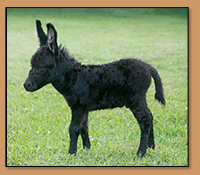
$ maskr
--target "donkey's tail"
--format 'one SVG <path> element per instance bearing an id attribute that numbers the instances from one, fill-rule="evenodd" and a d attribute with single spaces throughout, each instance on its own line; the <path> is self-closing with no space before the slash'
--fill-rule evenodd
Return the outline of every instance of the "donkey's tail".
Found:
<path id="1" fill-rule="evenodd" d="M 156 69 L 151 66 L 150 65 L 151 75 L 152 76 L 154 80 L 156 93 L 155 94 L 155 99 L 156 99 L 161 103 L 164 105 L 165 105 L 164 93 L 163 92 L 163 87 L 161 79 Z"/>

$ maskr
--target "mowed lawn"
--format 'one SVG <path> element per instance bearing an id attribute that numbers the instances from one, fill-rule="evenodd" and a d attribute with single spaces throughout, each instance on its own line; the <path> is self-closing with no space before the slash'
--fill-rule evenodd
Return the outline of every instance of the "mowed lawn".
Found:
<path id="1" fill-rule="evenodd" d="M 188 160 L 188 55 L 187 17 L 175 15 L 155 14 L 152 9 L 39 9 L 7 9 L 7 166 L 188 166 Z M 46 31 L 46 23 L 50 22 L 53 23 L 58 33 L 58 43 L 65 45 L 71 54 L 75 56 L 77 60 L 85 64 L 101 64 L 124 58 L 138 58 L 154 66 L 158 71 L 162 79 L 166 101 L 165 108 L 154 99 L 155 89 L 153 80 L 147 94 L 148 105 L 154 117 L 155 150 L 148 149 L 145 157 L 139 158 L 135 156 L 139 145 L 140 137 L 140 128 L 135 118 L 127 108 L 118 108 L 111 110 L 104 110 L 91 112 L 89 116 L 89 131 L 91 142 L 91 150 L 83 150 L 81 137 L 79 137 L 78 144 L 78 151 L 76 156 L 72 156 L 68 155 L 69 142 L 69 134 L 68 129 L 71 118 L 71 111 L 64 99 L 51 85 L 47 85 L 38 91 L 33 93 L 26 92 L 23 85 L 30 69 L 30 59 L 39 46 L 35 32 L 35 19 L 40 19 L 43 25 L 44 30 Z"/>

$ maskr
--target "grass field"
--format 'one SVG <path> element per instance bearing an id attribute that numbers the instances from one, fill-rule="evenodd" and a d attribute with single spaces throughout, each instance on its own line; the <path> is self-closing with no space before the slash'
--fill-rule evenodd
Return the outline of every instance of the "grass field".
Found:
<path id="1" fill-rule="evenodd" d="M 7 166 L 188 166 L 188 103 L 188 85 L 187 28 L 187 19 L 185 16 L 160 14 L 155 14 L 152 9 L 39 9 L 7 9 Z M 154 99 L 155 90 L 153 81 L 147 93 L 147 97 L 148 105 L 151 110 L 154 117 L 154 122 L 155 142 L 156 146 L 155 150 L 149 149 L 145 157 L 141 158 L 136 157 L 135 155 L 139 145 L 140 135 L 140 131 L 138 123 L 130 111 L 125 108 L 118 108 L 111 110 L 104 110 L 91 112 L 89 116 L 89 131 L 91 142 L 91 150 L 82 150 L 82 142 L 80 136 L 78 143 L 78 151 L 77 156 L 72 156 L 68 155 L 69 141 L 69 136 L 68 129 L 71 118 L 71 112 L 64 99 L 50 84 L 36 92 L 31 93 L 26 92 L 23 87 L 23 83 L 27 77 L 30 66 L 30 59 L 32 55 L 38 48 L 38 44 L 35 32 L 35 19 L 40 19 L 46 32 L 46 23 L 50 22 L 54 24 L 58 32 L 58 42 L 66 45 L 70 53 L 76 57 L 76 59 L 86 64 L 99 64 L 109 62 L 123 58 L 132 57 L 141 59 L 147 62 L 156 68 L 162 78 L 166 102 L 165 109 Z"/>

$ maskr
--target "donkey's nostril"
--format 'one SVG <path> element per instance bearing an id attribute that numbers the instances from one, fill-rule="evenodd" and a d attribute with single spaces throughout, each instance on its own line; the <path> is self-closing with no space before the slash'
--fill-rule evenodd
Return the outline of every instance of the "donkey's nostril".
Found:
<path id="1" fill-rule="evenodd" d="M 26 81 L 24 84 L 25 89 L 26 88 L 30 88 L 32 84 L 31 83 L 30 81 Z"/>
<path id="2" fill-rule="evenodd" d="M 24 87 L 26 91 L 28 91 L 33 92 L 37 90 L 37 85 L 35 81 L 33 80 L 31 80 L 27 79 L 24 84 Z"/>
<path id="3" fill-rule="evenodd" d="M 26 90 L 30 90 L 32 86 L 32 85 L 31 81 L 27 80 L 26 80 L 24 84 L 24 87 Z"/>
<path id="4" fill-rule="evenodd" d="M 28 82 L 26 85 L 27 89 L 28 88 L 32 86 L 31 82 Z"/>

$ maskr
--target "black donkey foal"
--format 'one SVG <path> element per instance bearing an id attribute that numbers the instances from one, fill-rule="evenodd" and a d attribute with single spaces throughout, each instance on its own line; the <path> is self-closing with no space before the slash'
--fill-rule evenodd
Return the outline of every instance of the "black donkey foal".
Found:
<path id="1" fill-rule="evenodd" d="M 24 84 L 24 86 L 27 91 L 34 92 L 49 83 L 53 85 L 55 89 L 63 95 L 72 111 L 71 123 L 69 129 L 70 141 L 69 154 L 76 154 L 77 148 L 77 140 L 79 135 L 81 135 L 84 148 L 90 148 L 90 143 L 88 131 L 88 117 L 89 111 L 112 108 L 125 106 L 130 109 L 136 118 L 140 126 L 141 132 L 140 144 L 137 153 L 138 156 L 143 156 L 146 152 L 147 147 L 155 149 L 154 139 L 153 122 L 153 117 L 147 105 L 146 98 L 146 93 L 151 83 L 151 77 L 153 77 L 155 84 L 155 98 L 165 106 L 165 101 L 161 79 L 155 68 L 148 64 L 140 60 L 131 58 L 123 59 L 106 64 L 98 65 L 83 65 L 70 55 L 65 48 L 57 44 L 57 33 L 54 27 L 51 23 L 47 23 L 47 36 L 43 31 L 40 20 L 36 20 L 36 30 L 40 45 L 37 51 L 33 55 L 31 59 L 31 68 L 29 75 Z"/>

